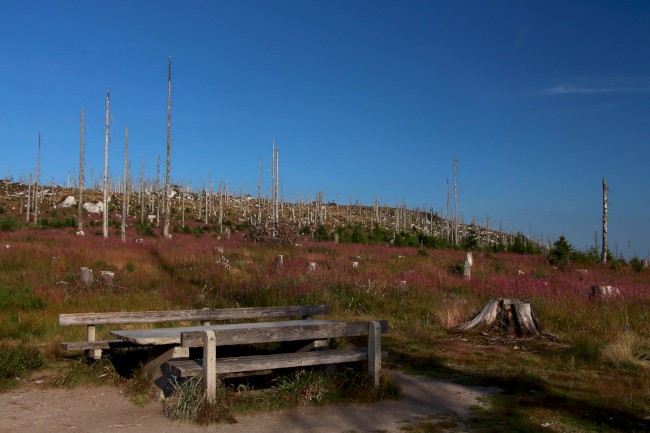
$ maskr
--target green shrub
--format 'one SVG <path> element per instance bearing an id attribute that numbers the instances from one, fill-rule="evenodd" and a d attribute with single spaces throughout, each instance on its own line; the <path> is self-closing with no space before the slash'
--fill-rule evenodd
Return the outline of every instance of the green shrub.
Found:
<path id="1" fill-rule="evenodd" d="M 5 232 L 9 231 L 13 231 L 17 229 L 19 226 L 19 222 L 17 218 L 12 215 L 8 215 L 1 219 L 0 220 L 0 230 Z"/>
<path id="2" fill-rule="evenodd" d="M 156 236 L 151 225 L 145 222 L 146 223 L 139 222 L 137 226 L 136 227 L 136 232 L 144 236 L 154 237 Z"/>
<path id="3" fill-rule="evenodd" d="M 637 257 L 633 257 L 629 262 L 632 269 L 637 272 L 641 272 L 644 268 L 644 264 L 642 260 L 641 260 Z"/>
<path id="4" fill-rule="evenodd" d="M 571 256 L 573 248 L 568 242 L 564 236 L 560 236 L 560 237 L 555 243 L 549 254 L 549 260 L 552 265 L 562 267 L 566 266 Z"/>

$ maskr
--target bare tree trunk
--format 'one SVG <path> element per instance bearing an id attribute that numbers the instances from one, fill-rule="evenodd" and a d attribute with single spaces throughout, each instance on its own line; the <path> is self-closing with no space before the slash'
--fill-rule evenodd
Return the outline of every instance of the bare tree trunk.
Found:
<path id="1" fill-rule="evenodd" d="M 26 223 L 30 223 L 31 213 L 31 205 L 32 185 L 32 175 L 30 172 L 28 181 L 27 200 L 26 219 Z"/>
<path id="2" fill-rule="evenodd" d="M 160 191 L 160 156 L 158 156 L 157 159 L 157 169 L 156 192 L 156 227 L 160 227 L 160 198 L 161 200 Z"/>
<path id="3" fill-rule="evenodd" d="M 39 204 L 39 197 L 40 175 L 40 169 L 41 147 L 41 135 L 39 131 L 38 138 L 38 146 L 37 161 L 35 173 L 34 199 L 34 223 L 36 226 L 38 222 Z"/>
<path id="4" fill-rule="evenodd" d="M 83 234 L 83 221 L 82 217 L 83 203 L 83 193 L 85 180 L 84 177 L 84 135 L 85 131 L 84 118 L 84 110 L 82 107 L 81 114 L 80 139 L 79 173 L 79 178 L 78 182 L 79 192 L 78 208 L 77 223 L 77 227 L 79 234 Z"/>
<path id="5" fill-rule="evenodd" d="M 262 159 L 260 159 L 260 168 L 258 182 L 258 196 L 257 205 L 258 209 L 257 224 L 261 224 L 262 214 L 262 163 Z"/>
<path id="6" fill-rule="evenodd" d="M 453 162 L 454 170 L 454 245 L 458 245 L 458 226 L 459 222 L 458 217 L 458 202 L 457 179 L 457 160 L 454 156 Z"/>
<path id="7" fill-rule="evenodd" d="M 167 119 L 167 147 L 166 172 L 164 194 L 164 202 L 165 206 L 164 211 L 164 222 L 163 233 L 164 237 L 169 238 L 170 236 L 169 232 L 170 220 L 170 197 L 169 199 L 170 191 L 170 162 L 171 140 L 171 94 L 172 90 L 171 83 L 171 56 L 169 56 L 168 67 L 168 101 L 167 112 L 168 110 Z"/>
<path id="8" fill-rule="evenodd" d="M 126 221 L 127 217 L 128 195 L 127 188 L 128 150 L 128 128 L 125 128 L 124 160 L 123 190 L 122 216 L 121 227 L 121 238 L 124 243 L 126 240 Z"/>
<path id="9" fill-rule="evenodd" d="M 110 113 L 110 90 L 107 90 L 106 105 L 106 113 L 105 136 L 104 161 L 104 171 L 103 194 L 103 237 L 108 238 L 108 186 L 109 181 L 108 176 L 108 153 L 109 135 Z"/>
<path id="10" fill-rule="evenodd" d="M 450 207 L 450 187 L 449 180 L 447 177 L 446 182 L 446 190 L 447 194 L 446 207 L 446 220 L 445 224 L 446 232 L 446 237 L 448 242 L 451 242 L 451 230 Z"/>
<path id="11" fill-rule="evenodd" d="M 608 242 L 607 235 L 608 227 L 607 229 L 608 219 L 608 201 L 607 196 L 608 190 L 605 177 L 604 176 L 602 180 L 603 198 L 603 205 L 602 228 L 602 244 L 601 261 L 606 264 L 607 260 Z"/>
<path id="12" fill-rule="evenodd" d="M 139 196 L 138 198 L 140 206 L 140 223 L 144 225 L 144 218 L 145 206 L 143 193 L 144 181 L 144 157 L 142 157 L 140 177 L 139 180 Z"/>

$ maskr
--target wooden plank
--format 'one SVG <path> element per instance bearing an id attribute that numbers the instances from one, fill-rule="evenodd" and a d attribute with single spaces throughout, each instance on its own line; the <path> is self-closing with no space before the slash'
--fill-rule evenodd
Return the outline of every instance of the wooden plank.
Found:
<path id="1" fill-rule="evenodd" d="M 170 360 L 167 364 L 172 374 L 179 378 L 202 377 L 203 371 L 203 360 L 201 359 L 178 358 Z M 273 369 L 267 369 L 265 370 L 251 370 L 249 371 L 263 372 L 267 373 Z M 388 358 L 387 352 L 382 351 L 381 354 L 382 359 Z M 239 371 L 231 371 L 227 374 L 232 374 L 239 373 Z M 225 359 L 217 359 L 216 362 L 221 363 Z M 258 356 L 275 356 L 273 355 L 255 355 Z M 358 349 L 362 351 L 366 349 Z M 227 373 L 220 373 L 225 374 Z"/>
<path id="2" fill-rule="evenodd" d="M 79 350 L 102 349 L 112 349 L 117 348 L 132 347 L 137 346 L 132 343 L 121 340 L 106 340 L 104 341 L 89 341 L 67 342 L 62 342 L 60 345 L 61 349 L 66 350 Z"/>
<path id="3" fill-rule="evenodd" d="M 291 324 L 287 322 L 277 322 L 278 326 L 264 327 L 252 327 L 236 329 L 214 329 L 217 340 L 217 346 L 266 343 L 289 341 L 326 339 L 332 338 L 362 336 L 368 334 L 368 322 L 344 322 Z M 181 347 L 201 347 L 203 339 L 202 332 L 198 331 L 181 333 Z M 387 321 L 383 320 L 383 328 L 379 322 L 380 329 L 387 329 Z M 282 323 L 287 324 L 281 327 Z"/>
<path id="4" fill-rule="evenodd" d="M 194 326 L 190 327 L 175 327 L 134 330 L 114 330 L 109 332 L 113 336 L 136 344 L 147 345 L 164 345 L 173 344 L 177 345 L 181 344 L 181 333 L 186 332 L 213 330 L 234 330 L 248 328 L 271 328 L 293 326 L 304 324 L 314 324 L 337 323 L 329 320 L 293 320 L 291 321 L 259 322 L 249 323 L 241 323 L 214 325 L 207 327 Z M 202 345 L 199 343 L 197 347 Z"/>
<path id="5" fill-rule="evenodd" d="M 59 315 L 59 326 L 88 325 L 153 323 L 164 322 L 193 321 L 203 321 L 236 320 L 310 316 L 319 315 L 328 315 L 330 311 L 329 305 L 309 305 L 303 306 L 258 307 L 190 310 L 152 311 L 126 312 L 76 313 Z"/>
<path id="6" fill-rule="evenodd" d="M 203 375 L 203 381 L 206 392 L 206 396 L 209 402 L 214 402 L 216 395 L 216 340 L 214 331 L 205 331 L 203 334 L 203 358 L 204 362 Z"/>
<path id="7" fill-rule="evenodd" d="M 86 352 L 87 357 L 92 360 L 97 360 L 101 359 L 102 351 L 101 349 L 91 349 Z M 96 329 L 94 325 L 87 325 L 87 341 L 91 342 L 96 340 Z"/>
<path id="8" fill-rule="evenodd" d="M 323 351 L 262 355 L 241 357 L 217 358 L 215 364 L 216 374 L 225 374 L 239 372 L 269 370 L 282 368 L 303 367 L 319 365 L 364 361 L 368 359 L 368 353 L 366 347 L 354 349 Z M 203 375 L 203 368 L 201 360 L 173 360 L 167 363 L 172 373 L 178 377 L 197 377 Z"/>
<path id="9" fill-rule="evenodd" d="M 376 321 L 371 321 L 368 325 L 368 372 L 370 376 L 372 384 L 376 388 L 380 386 L 381 363 L 381 329 L 380 324 Z"/>

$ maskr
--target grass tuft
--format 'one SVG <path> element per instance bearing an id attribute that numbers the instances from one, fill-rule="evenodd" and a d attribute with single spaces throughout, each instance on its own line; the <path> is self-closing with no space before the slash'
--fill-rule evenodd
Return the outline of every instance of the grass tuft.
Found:
<path id="1" fill-rule="evenodd" d="M 28 346 L 11 344 L 3 341 L 0 345 L 0 389 L 5 389 L 12 388 L 17 382 L 13 379 L 23 377 L 30 371 L 40 368 L 43 364 L 43 357 L 38 349 Z"/>

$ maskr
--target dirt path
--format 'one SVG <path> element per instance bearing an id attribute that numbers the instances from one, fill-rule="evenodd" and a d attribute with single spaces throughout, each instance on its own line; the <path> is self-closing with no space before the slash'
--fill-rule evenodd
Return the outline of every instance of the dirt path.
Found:
<path id="1" fill-rule="evenodd" d="M 37 383 L 8 393 L 0 394 L 0 432 L 22 431 L 31 433 L 60 432 L 180 433 L 209 432 L 239 433 L 244 432 L 274 433 L 297 432 L 398 432 L 403 423 L 438 414 L 453 414 L 461 418 L 466 418 L 472 405 L 479 404 L 478 397 L 498 392 L 496 388 L 467 387 L 447 382 L 395 373 L 402 390 L 402 397 L 397 401 L 388 401 L 364 405 L 342 405 L 302 408 L 237 417 L 237 424 L 219 424 L 206 427 L 171 421 L 163 415 L 159 404 L 152 403 L 144 407 L 136 407 L 115 387 L 81 388 L 72 390 L 45 388 L 40 389 Z"/>

